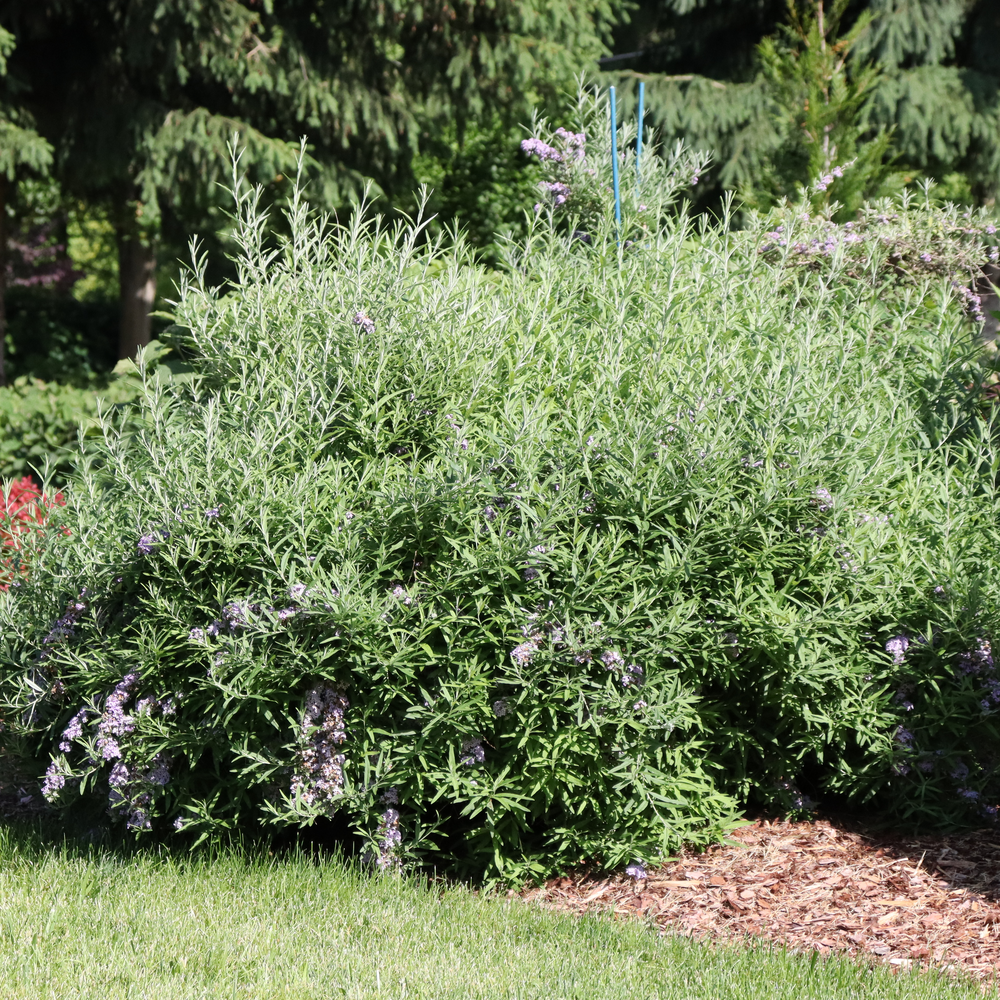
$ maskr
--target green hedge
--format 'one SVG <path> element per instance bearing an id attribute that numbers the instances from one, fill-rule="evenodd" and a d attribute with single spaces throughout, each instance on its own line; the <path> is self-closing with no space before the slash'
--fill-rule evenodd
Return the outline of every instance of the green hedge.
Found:
<path id="1" fill-rule="evenodd" d="M 108 406 L 119 405 L 137 397 L 137 384 L 116 380 L 104 389 L 88 389 L 20 377 L 9 387 L 0 388 L 0 478 L 19 478 L 49 468 L 51 476 L 57 483 L 64 483 L 76 461 L 79 434 L 92 435 L 97 430 L 98 399 L 103 398 Z"/>

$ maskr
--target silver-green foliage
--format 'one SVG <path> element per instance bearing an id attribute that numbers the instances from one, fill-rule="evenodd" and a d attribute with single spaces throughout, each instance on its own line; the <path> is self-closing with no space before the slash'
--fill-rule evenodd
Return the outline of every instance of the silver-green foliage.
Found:
<path id="1" fill-rule="evenodd" d="M 229 290 L 207 288 L 196 268 L 182 286 L 175 329 L 199 371 L 189 382 L 149 379 L 138 422 L 107 432 L 105 454 L 82 470 L 26 578 L 1 601 L 4 746 L 41 760 L 49 800 L 79 810 L 88 803 L 133 827 L 208 837 L 261 821 L 297 825 L 327 815 L 366 838 L 380 865 L 411 858 L 470 873 L 533 878 L 583 859 L 609 866 L 719 837 L 746 801 L 801 810 L 807 791 L 840 794 L 930 821 L 976 815 L 996 799 L 996 719 L 986 647 L 996 623 L 997 457 L 991 424 L 982 412 L 971 328 L 945 279 L 906 272 L 873 224 L 862 232 L 788 215 L 782 252 L 764 223 L 741 233 L 675 220 L 625 248 L 607 224 L 588 244 L 562 236 L 540 219 L 500 273 L 477 270 L 463 249 L 420 244 L 420 225 L 388 229 L 361 216 L 329 231 L 295 206 L 287 246 L 268 250 L 253 195 L 241 195 L 239 281 Z M 910 236 L 935 212 L 911 209 Z"/>

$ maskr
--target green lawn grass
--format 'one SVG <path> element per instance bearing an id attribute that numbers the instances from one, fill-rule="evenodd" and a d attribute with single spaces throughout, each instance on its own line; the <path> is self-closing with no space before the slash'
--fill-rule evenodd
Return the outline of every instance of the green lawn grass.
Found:
<path id="1" fill-rule="evenodd" d="M 186 856 L 139 852 L 125 856 L 99 849 L 51 848 L 32 836 L 0 828 L 0 995 L 6 1000 L 24 998 L 164 1000 L 175 998 L 518 998 L 630 998 L 727 998 L 807 1000 L 811 998 L 970 998 L 978 994 L 974 985 L 946 980 L 935 974 L 900 974 L 841 959 L 818 960 L 765 947 L 708 947 L 679 937 L 660 937 L 646 925 L 597 917 L 577 919 L 502 897 L 477 894 L 461 887 L 431 887 L 395 876 L 376 877 L 337 860 L 234 852 Z"/>

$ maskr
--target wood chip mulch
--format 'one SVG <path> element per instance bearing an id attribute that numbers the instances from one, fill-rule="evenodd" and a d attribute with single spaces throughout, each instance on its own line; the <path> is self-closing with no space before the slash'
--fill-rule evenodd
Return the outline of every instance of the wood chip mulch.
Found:
<path id="1" fill-rule="evenodd" d="M 665 932 L 684 933 L 703 939 L 763 937 L 795 949 L 876 957 L 898 968 L 917 964 L 966 972 L 995 986 L 1000 973 L 1000 828 L 947 836 L 868 835 L 844 824 L 822 821 L 793 823 L 759 821 L 734 833 L 727 843 L 698 854 L 685 852 L 640 880 L 621 874 L 603 878 L 587 875 L 559 878 L 524 893 L 526 899 L 576 914 L 596 910 L 652 920 Z"/>

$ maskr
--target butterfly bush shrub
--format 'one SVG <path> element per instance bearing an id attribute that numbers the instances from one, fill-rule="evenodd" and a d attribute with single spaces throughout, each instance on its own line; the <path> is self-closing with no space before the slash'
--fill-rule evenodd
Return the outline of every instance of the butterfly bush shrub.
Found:
<path id="1" fill-rule="evenodd" d="M 107 424 L 101 454 L 87 453 L 26 576 L 0 598 L 3 747 L 35 762 L 42 791 L 54 808 L 92 812 L 135 832 L 196 840 L 237 830 L 328 822 L 362 837 L 376 866 L 419 862 L 468 875 L 535 879 L 573 864 L 650 863 L 680 845 L 718 839 L 748 804 L 788 812 L 828 795 L 924 823 L 987 820 L 997 802 L 997 688 L 992 658 L 997 624 L 997 442 L 972 322 L 949 278 L 890 261 L 877 225 L 831 232 L 822 220 L 795 220 L 806 244 L 821 233 L 837 245 L 805 266 L 769 249 L 774 218 L 740 233 L 667 218 L 628 248 L 598 219 L 587 244 L 540 216 L 499 273 L 482 271 L 463 248 L 422 243 L 419 223 L 391 228 L 363 216 L 330 230 L 293 205 L 287 246 L 266 248 L 254 195 L 239 195 L 239 278 L 229 289 L 209 288 L 197 266 L 183 281 L 172 335 L 198 372 L 182 384 L 150 376 L 128 431 Z M 948 276 L 990 251 L 987 243 L 955 253 Z"/>
<path id="2" fill-rule="evenodd" d="M 532 210 L 577 239 L 589 243 L 614 211 L 609 104 L 596 92 L 580 90 L 574 112 L 575 121 L 570 127 L 554 126 L 544 117 L 536 116 L 529 137 L 521 141 L 522 151 L 541 165 L 543 178 L 539 183 L 539 198 Z M 652 130 L 646 127 L 643 136 L 643 154 L 640 161 L 641 184 L 636 182 L 637 125 L 629 120 L 619 131 L 618 146 L 622 227 L 616 238 L 629 245 L 660 225 L 675 209 L 679 194 L 697 184 L 710 159 L 707 153 L 689 150 L 680 142 L 664 155 Z"/>

